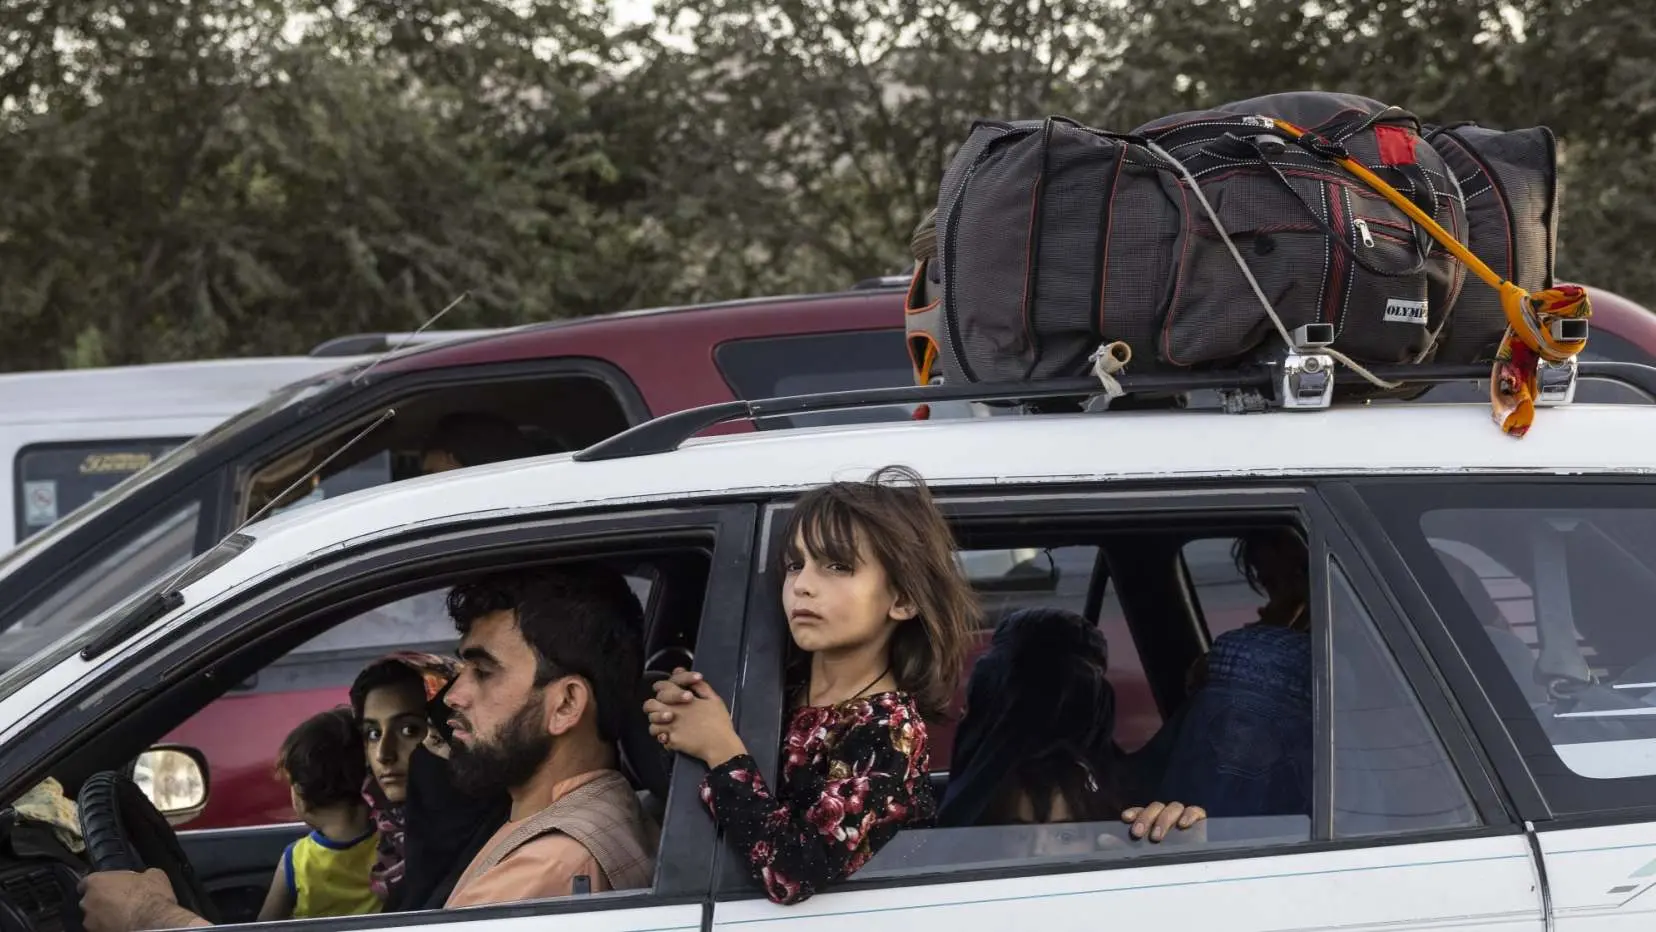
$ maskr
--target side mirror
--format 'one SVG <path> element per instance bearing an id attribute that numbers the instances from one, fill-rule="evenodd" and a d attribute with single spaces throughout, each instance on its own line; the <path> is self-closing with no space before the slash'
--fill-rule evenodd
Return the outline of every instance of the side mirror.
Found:
<path id="1" fill-rule="evenodd" d="M 1055 592 L 1061 575 L 1056 563 L 1046 551 L 1034 548 L 1023 548 L 1011 550 L 991 550 L 961 551 L 957 553 L 957 560 L 973 588 L 980 592 Z"/>
<path id="2" fill-rule="evenodd" d="M 187 822 L 203 812 L 208 800 L 209 780 L 207 763 L 202 752 L 193 748 L 169 745 L 153 747 L 139 755 L 133 767 L 133 780 L 172 826 Z"/>

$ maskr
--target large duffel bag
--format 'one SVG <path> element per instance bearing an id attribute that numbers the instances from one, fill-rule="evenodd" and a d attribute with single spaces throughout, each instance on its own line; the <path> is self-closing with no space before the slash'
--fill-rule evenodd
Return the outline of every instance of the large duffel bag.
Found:
<path id="1" fill-rule="evenodd" d="M 1397 207 L 1334 161 L 1331 152 L 1347 153 L 1459 238 L 1468 236 L 1462 197 L 1443 154 L 1422 139 L 1419 121 L 1403 110 L 1351 95 L 1306 92 L 1275 95 L 1157 120 L 1125 135 L 1101 131 L 1064 119 L 977 123 L 945 174 L 938 202 L 936 265 L 910 295 L 909 333 L 917 371 L 952 380 L 1005 381 L 1084 375 L 1092 353 L 1105 343 L 1123 341 L 1133 349 L 1133 370 L 1235 365 L 1255 354 L 1276 330 L 1219 232 L 1221 224 L 1286 327 L 1322 321 L 1335 326 L 1335 348 L 1358 362 L 1374 364 L 1462 360 L 1435 356 L 1467 279 L 1465 269 Z M 1505 324 L 1497 301 L 1455 329 L 1457 347 L 1498 341 Z M 1268 116 L 1305 128 L 1328 149 L 1283 144 Z M 1199 204 L 1185 174 L 1197 179 L 1219 223 Z M 925 367 L 924 350 L 935 344 L 936 365 Z M 933 290 L 936 305 L 916 305 L 916 299 Z"/>
<path id="2" fill-rule="evenodd" d="M 1558 204 L 1555 137 L 1546 126 L 1503 132 L 1468 123 L 1429 129 L 1425 137 L 1449 165 L 1468 220 L 1467 247 L 1499 275 L 1532 293 L 1553 287 Z M 1473 282 L 1462 291 L 1441 339 L 1440 358 L 1458 362 L 1491 360 L 1506 326 L 1497 292 Z"/>

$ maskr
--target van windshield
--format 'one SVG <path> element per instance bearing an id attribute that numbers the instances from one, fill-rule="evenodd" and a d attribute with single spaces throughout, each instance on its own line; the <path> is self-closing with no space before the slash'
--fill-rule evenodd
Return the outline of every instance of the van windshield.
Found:
<path id="1" fill-rule="evenodd" d="M 178 447 L 0 557 L 0 583 L 25 570 L 33 560 L 89 522 L 208 453 L 226 445 L 275 414 L 283 412 L 348 380 L 358 367 L 354 366 L 296 382 L 272 392 L 267 398 Z M 54 610 L 51 624 L 11 624 L 16 620 L 1 622 L 9 628 L 0 633 L 0 669 L 6 669 L 55 638 L 99 614 L 132 590 L 130 584 L 124 591 L 107 593 L 113 600 L 97 599 L 85 606 L 89 610 L 71 617 L 58 617 L 61 613 Z M 194 553 L 194 535 L 186 539 L 184 560 Z M 129 579 L 129 583 L 142 584 L 143 579 Z"/>

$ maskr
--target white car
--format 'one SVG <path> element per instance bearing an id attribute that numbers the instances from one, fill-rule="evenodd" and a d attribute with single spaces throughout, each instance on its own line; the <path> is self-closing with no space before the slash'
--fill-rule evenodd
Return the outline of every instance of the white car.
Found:
<path id="1" fill-rule="evenodd" d="M 683 442 L 717 419 L 892 399 L 904 389 L 768 403 L 741 402 L 659 418 L 578 454 L 511 462 L 381 486 L 252 524 L 179 579 L 156 584 L 0 677 L 0 798 L 11 800 L 51 775 L 72 793 L 93 774 L 132 767 L 171 819 L 187 816 L 214 787 L 189 749 L 145 750 L 229 688 L 365 610 L 486 569 L 535 561 L 602 560 L 625 569 L 646 597 L 647 654 L 656 670 L 691 661 L 734 706 L 741 736 L 774 775 L 783 713 L 783 622 L 774 560 L 790 504 L 803 489 L 903 462 L 928 478 L 968 550 L 1050 554 L 1000 568 L 1027 581 L 983 585 L 991 607 L 1063 603 L 1105 626 L 1114 664 L 1143 669 L 1146 695 L 1121 697 L 1122 718 L 1159 723 L 1215 631 L 1183 556 L 1193 543 L 1220 548 L 1246 528 L 1297 525 L 1309 538 L 1316 695 L 1311 812 L 1211 820 L 1158 844 L 1128 841 L 1119 823 L 906 830 L 852 879 L 791 908 L 771 904 L 716 834 L 694 791 L 704 768 L 681 758 L 669 773 L 623 742 L 639 790 L 665 814 L 654 887 L 501 906 L 307 922 L 307 928 L 390 929 L 462 922 L 476 930 L 921 929 L 1534 930 L 1647 930 L 1656 916 L 1656 627 L 1647 614 L 1656 599 L 1656 407 L 1572 404 L 1545 410 L 1522 441 L 1499 433 L 1483 406 L 1389 404 L 1239 415 L 1213 410 L 1126 410 L 781 430 Z M 281 852 L 301 826 L 179 833 L 219 921 L 248 921 Z M 0 899 L 18 930 L 73 928 L 75 867 L 6 845 L 0 861 Z M 1656 395 L 1656 368 L 1599 370 Z M 937 733 L 936 783 L 947 781 L 947 728 Z M 1070 587 L 1026 582 L 1080 572 Z"/>

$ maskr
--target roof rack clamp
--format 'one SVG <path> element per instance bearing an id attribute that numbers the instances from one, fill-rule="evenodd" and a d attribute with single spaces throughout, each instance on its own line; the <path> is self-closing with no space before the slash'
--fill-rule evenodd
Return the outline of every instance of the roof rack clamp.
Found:
<path id="1" fill-rule="evenodd" d="M 1540 360 L 1537 367 L 1537 396 L 1535 402 L 1536 407 L 1551 407 L 1572 404 L 1575 395 L 1578 373 L 1578 362 L 1576 356 L 1571 356 L 1559 362 Z"/>
<path id="2" fill-rule="evenodd" d="M 1329 408 L 1332 404 L 1335 379 L 1335 361 L 1330 354 L 1308 350 L 1294 349 L 1286 353 L 1282 359 L 1277 389 L 1277 399 L 1282 408 L 1293 410 L 1317 410 Z"/>

